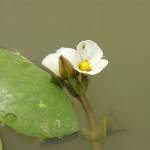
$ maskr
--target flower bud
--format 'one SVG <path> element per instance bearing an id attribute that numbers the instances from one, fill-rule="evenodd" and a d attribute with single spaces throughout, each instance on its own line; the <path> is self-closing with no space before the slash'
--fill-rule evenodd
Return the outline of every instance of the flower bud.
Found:
<path id="1" fill-rule="evenodd" d="M 77 72 L 75 70 L 72 65 L 66 58 L 61 55 L 59 58 L 59 69 L 60 77 L 64 80 L 65 80 L 70 76 L 71 77 L 75 77 Z"/>

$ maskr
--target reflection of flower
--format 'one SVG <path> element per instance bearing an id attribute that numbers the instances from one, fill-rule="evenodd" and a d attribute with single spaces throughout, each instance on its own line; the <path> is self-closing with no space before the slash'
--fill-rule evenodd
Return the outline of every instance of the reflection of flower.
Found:
<path id="1" fill-rule="evenodd" d="M 71 64 L 75 70 L 81 73 L 93 75 L 98 73 L 102 71 L 108 63 L 108 61 L 107 60 L 103 58 L 103 53 L 100 47 L 94 42 L 90 40 L 80 42 L 77 46 L 77 50 L 76 50 L 69 48 L 61 48 L 56 51 L 56 53 L 48 55 L 42 62 L 42 63 L 45 67 L 49 69 L 58 76 L 60 76 L 59 67 L 59 60 L 60 56 L 62 56 L 68 60 Z"/>

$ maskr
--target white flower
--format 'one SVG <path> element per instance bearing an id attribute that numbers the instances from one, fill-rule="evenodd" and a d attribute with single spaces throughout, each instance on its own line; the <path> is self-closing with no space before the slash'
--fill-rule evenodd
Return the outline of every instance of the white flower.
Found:
<path id="1" fill-rule="evenodd" d="M 76 51 L 74 49 L 68 48 L 63 48 L 63 47 L 59 49 L 55 52 L 57 53 L 50 54 L 45 57 L 42 62 L 42 65 L 46 67 L 46 68 L 50 70 L 55 74 L 60 77 L 61 77 L 59 65 L 61 64 L 59 64 L 60 56 L 64 56 L 70 63 L 75 63 L 76 61 L 76 56 L 75 58 L 76 54 Z"/>
<path id="2" fill-rule="evenodd" d="M 100 47 L 94 42 L 90 40 L 85 40 L 87 41 L 81 41 L 77 46 L 77 50 L 76 50 L 69 48 L 61 48 L 56 51 L 56 53 L 46 56 L 42 62 L 42 63 L 45 67 L 49 69 L 58 76 L 60 76 L 59 69 L 59 58 L 61 55 L 67 59 L 72 65 L 75 70 L 81 73 L 93 75 L 98 73 L 102 71 L 107 65 L 109 61 L 103 58 L 103 53 Z"/>
<path id="3" fill-rule="evenodd" d="M 108 62 L 108 60 L 104 59 L 103 56 L 103 52 L 99 46 L 93 41 L 89 40 L 85 40 L 87 41 L 81 41 L 77 46 L 77 52 L 79 56 L 78 65 L 74 67 L 77 71 L 83 73 L 92 75 L 96 74 L 100 72 L 107 66 Z"/>

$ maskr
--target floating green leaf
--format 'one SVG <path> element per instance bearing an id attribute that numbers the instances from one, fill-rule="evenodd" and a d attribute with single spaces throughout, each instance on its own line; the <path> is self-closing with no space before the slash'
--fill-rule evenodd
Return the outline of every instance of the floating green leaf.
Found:
<path id="1" fill-rule="evenodd" d="M 46 72 L 35 65 L 28 60 L 17 53 L 6 50 L 1 48 L 0 51 L 0 121 L 12 128 L 16 130 L 16 132 L 24 134 L 28 136 L 43 138 L 50 138 L 61 137 L 65 135 L 71 134 L 78 131 L 79 129 L 77 117 L 73 107 L 68 97 L 67 97 L 62 89 L 51 81 L 51 76 Z"/>
<path id="2" fill-rule="evenodd" d="M 0 138 L 0 150 L 3 150 L 2 142 Z"/>

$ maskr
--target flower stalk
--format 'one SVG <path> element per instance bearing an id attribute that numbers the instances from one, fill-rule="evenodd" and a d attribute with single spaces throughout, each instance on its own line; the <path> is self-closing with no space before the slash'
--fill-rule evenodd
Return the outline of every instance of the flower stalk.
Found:
<path id="1" fill-rule="evenodd" d="M 87 116 L 88 121 L 91 129 L 93 132 L 94 133 L 96 133 L 97 129 L 97 121 L 93 111 L 89 102 L 85 95 L 81 95 L 79 98 L 79 100 Z"/>
<path id="2" fill-rule="evenodd" d="M 79 98 L 79 100 L 86 114 L 88 122 L 89 122 L 90 129 L 92 136 L 93 139 L 96 138 L 97 133 L 98 129 L 97 120 L 93 110 L 88 100 L 85 95 L 81 95 Z M 91 143 L 92 145 L 93 150 L 101 150 L 101 146 L 99 142 L 98 141 L 94 141 Z M 86 132 L 85 130 L 82 132 Z"/>

